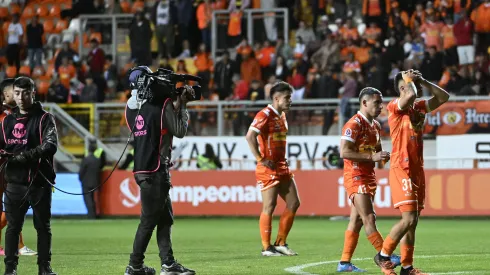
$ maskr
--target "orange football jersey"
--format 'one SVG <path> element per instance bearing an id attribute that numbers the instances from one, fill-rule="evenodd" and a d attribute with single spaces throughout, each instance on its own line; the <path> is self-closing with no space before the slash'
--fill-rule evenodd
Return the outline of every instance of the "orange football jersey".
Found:
<path id="1" fill-rule="evenodd" d="M 275 163 L 276 167 L 275 171 L 270 171 L 270 169 L 265 167 L 259 162 L 257 165 L 257 171 L 262 171 L 265 173 L 271 173 L 272 172 L 277 175 L 282 175 L 289 174 L 289 170 L 286 159 L 286 142 L 288 127 L 285 113 L 279 114 L 270 104 L 268 106 L 257 113 L 249 129 L 258 133 L 258 139 L 261 156 L 266 159 L 271 160 Z"/>
<path id="2" fill-rule="evenodd" d="M 376 149 L 380 142 L 380 136 L 381 126 L 375 119 L 371 122 L 360 112 L 359 112 L 351 118 L 343 127 L 341 139 L 349 141 L 355 144 L 355 146 L 360 153 L 366 153 L 364 152 L 375 153 Z M 357 162 L 346 159 L 344 159 L 344 183 L 347 188 L 361 184 L 376 184 L 376 179 L 374 170 L 375 164 L 374 162 Z"/>
<path id="3" fill-rule="evenodd" d="M 416 100 L 413 105 L 404 110 L 399 109 L 399 100 L 395 99 L 388 104 L 387 109 L 389 111 L 388 120 L 390 131 L 390 135 L 392 142 L 391 167 L 398 167 L 406 170 L 410 168 L 415 169 L 423 167 L 424 163 L 423 158 L 423 132 L 426 113 L 430 112 L 427 100 Z"/>

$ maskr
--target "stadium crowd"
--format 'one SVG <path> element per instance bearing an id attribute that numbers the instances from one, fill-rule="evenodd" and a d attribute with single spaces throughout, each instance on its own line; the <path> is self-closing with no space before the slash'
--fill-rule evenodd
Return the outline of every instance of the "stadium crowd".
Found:
<path id="1" fill-rule="evenodd" d="M 0 9 L 0 16 L 3 22 L 0 41 L 2 50 L 0 78 L 29 75 L 36 79 L 40 97 L 44 100 L 57 103 L 92 102 L 126 99 L 125 71 L 134 65 L 169 68 L 179 73 L 195 73 L 204 79 L 204 100 L 264 99 L 268 97 L 270 84 L 278 80 L 288 81 L 295 89 L 294 98 L 342 98 L 341 113 L 348 118 L 351 113 L 347 101 L 367 85 L 379 88 L 387 96 L 393 95 L 392 80 L 398 71 L 410 68 L 419 69 L 427 80 L 435 81 L 455 95 L 488 95 L 490 91 L 489 58 L 490 47 L 490 0 L 437 0 L 433 1 L 349 0 L 160 0 L 156 1 L 96 0 L 63 1 L 63 5 L 53 0 L 18 0 Z M 113 56 L 105 53 L 100 44 L 112 44 L 111 29 L 100 25 L 88 24 L 83 37 L 84 46 L 91 49 L 87 56 L 78 54 L 78 34 L 70 36 L 61 35 L 69 28 L 70 20 L 81 14 L 111 14 L 115 13 L 134 13 L 134 19 L 128 26 L 131 59 L 125 64 L 118 64 Z M 246 38 L 247 30 L 243 9 L 289 8 L 290 40 L 285 42 L 282 21 L 268 14 L 253 21 L 254 45 L 249 45 Z M 218 19 L 218 49 L 227 49 L 218 53 L 217 61 L 210 56 L 212 10 L 226 9 L 230 12 L 226 19 Z M 157 50 L 152 53 L 151 40 L 157 39 Z"/>

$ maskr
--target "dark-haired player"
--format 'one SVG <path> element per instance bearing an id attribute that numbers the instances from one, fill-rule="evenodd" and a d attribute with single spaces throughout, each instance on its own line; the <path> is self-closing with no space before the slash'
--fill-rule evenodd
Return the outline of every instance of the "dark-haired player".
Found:
<path id="1" fill-rule="evenodd" d="M 419 275 L 426 274 L 413 267 L 413 259 L 415 239 L 415 233 L 420 213 L 424 209 L 425 193 L 425 178 L 423 166 L 423 130 L 426 113 L 436 109 L 449 100 L 449 95 L 446 91 L 434 84 L 425 80 L 418 71 L 410 70 L 397 73 L 394 82 L 394 89 L 399 93 L 399 97 L 390 102 L 387 107 L 389 114 L 388 119 L 392 144 L 392 150 L 389 179 L 394 207 L 399 209 L 402 216 L 400 221 L 394 225 L 389 234 L 384 241 L 382 251 L 377 254 L 374 259 L 376 264 L 380 267 L 384 274 L 395 275 L 394 264 L 390 261 L 390 257 L 397 246 L 401 241 L 401 275 Z M 420 100 L 422 93 L 422 85 L 434 96 L 427 100 Z"/>
<path id="2" fill-rule="evenodd" d="M 379 252 L 382 249 L 383 239 L 376 226 L 376 217 L 373 205 L 373 201 L 377 187 L 377 181 L 374 169 L 376 162 L 387 161 L 390 159 L 390 153 L 382 150 L 380 136 L 381 126 L 375 119 L 381 113 L 383 97 L 380 91 L 371 87 L 367 87 L 361 90 L 359 97 L 360 109 L 344 126 L 342 131 L 340 155 L 344 160 L 344 186 L 352 204 L 349 224 L 345 233 L 344 246 L 341 258 L 337 268 L 337 272 L 366 272 L 366 270 L 361 269 L 352 264 L 351 260 L 359 239 L 359 234 L 363 225 L 368 239 L 375 249 Z M 393 255 L 392 261 L 400 263 L 399 256 Z"/>
<path id="3" fill-rule="evenodd" d="M 293 225 L 295 214 L 300 204 L 296 184 L 292 174 L 289 169 L 286 157 L 286 140 L 288 129 L 286 118 L 286 113 L 290 108 L 292 100 L 291 99 L 293 89 L 287 82 L 278 82 L 271 87 L 270 95 L 273 102 L 259 112 L 258 112 L 247 133 L 246 138 L 251 150 L 257 161 L 256 174 L 257 182 L 261 188 L 262 193 L 263 207 L 260 217 L 260 231 L 263 247 L 262 256 L 280 256 L 284 255 L 293 256 L 298 254 L 290 249 L 286 242 L 287 237 Z M 272 216 L 277 203 L 278 194 L 286 203 L 286 208 L 280 218 L 278 234 L 274 245 L 270 244 Z"/>
<path id="4" fill-rule="evenodd" d="M 10 155 L 5 172 L 5 179 L 7 183 L 5 201 L 5 210 L 8 224 L 5 236 L 5 275 L 17 275 L 19 234 L 22 230 L 26 213 L 31 206 L 34 214 L 34 226 L 37 232 L 38 242 L 38 257 L 39 275 L 56 275 L 51 268 L 51 245 L 52 237 L 50 224 L 51 216 L 52 189 L 50 183 L 54 182 L 56 175 L 53 168 L 53 157 L 57 150 L 57 144 L 58 140 L 54 117 L 43 109 L 39 102 L 34 101 L 35 89 L 34 81 L 27 77 L 18 77 L 13 84 L 13 97 L 17 105 L 10 114 L 5 117 L 0 128 L 0 142 L 5 154 Z"/>

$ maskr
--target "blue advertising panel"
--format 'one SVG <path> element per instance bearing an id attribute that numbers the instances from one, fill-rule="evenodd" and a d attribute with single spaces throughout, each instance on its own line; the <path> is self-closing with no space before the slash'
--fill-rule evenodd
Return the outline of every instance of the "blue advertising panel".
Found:
<path id="1" fill-rule="evenodd" d="M 84 203 L 83 196 L 79 195 L 71 195 L 55 190 L 52 197 L 52 215 L 87 215 L 87 210 Z M 82 193 L 81 183 L 78 178 L 78 174 L 70 173 L 57 174 L 56 179 L 56 187 L 64 191 L 78 194 Z M 28 215 L 32 215 L 32 209 L 29 208 Z"/>

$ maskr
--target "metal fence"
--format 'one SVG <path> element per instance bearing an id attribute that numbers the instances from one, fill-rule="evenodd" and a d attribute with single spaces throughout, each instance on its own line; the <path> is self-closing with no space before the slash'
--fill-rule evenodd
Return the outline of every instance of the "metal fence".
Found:
<path id="1" fill-rule="evenodd" d="M 87 55 L 91 49 L 88 47 L 87 43 L 93 33 L 100 33 L 102 40 L 100 46 L 106 54 L 111 54 L 115 59 L 116 57 L 119 64 L 124 64 L 130 59 L 129 34 L 129 26 L 134 17 L 132 14 L 121 14 L 105 15 L 102 14 L 98 15 L 79 15 L 80 22 L 78 30 L 78 34 L 84 34 L 82 35 L 78 35 L 78 51 L 81 56 Z"/>
<path id="2" fill-rule="evenodd" d="M 242 28 L 240 38 L 246 35 L 249 45 L 253 45 L 255 41 L 264 42 L 266 39 L 271 40 L 277 39 L 277 35 L 282 35 L 287 43 L 289 40 L 289 11 L 285 8 L 276 8 L 272 9 L 244 9 L 242 17 Z M 213 12 L 211 26 L 211 52 L 213 60 L 216 60 L 217 53 L 219 53 L 226 49 L 236 47 L 239 41 L 234 41 L 234 38 L 228 36 L 228 27 L 230 19 L 230 12 L 227 10 L 215 10 Z"/>
<path id="3" fill-rule="evenodd" d="M 200 101 L 189 103 L 190 121 L 188 135 L 201 136 L 237 136 L 244 135 L 256 112 L 265 107 L 270 101 Z M 82 104 L 86 109 L 80 109 L 78 104 L 71 104 L 67 112 L 71 114 L 71 110 L 76 110 L 75 117 L 84 116 L 83 123 L 89 125 L 88 129 L 104 143 L 117 143 L 126 141 L 129 131 L 126 126 L 124 115 L 125 103 L 99 103 L 95 104 Z M 340 99 L 306 99 L 305 100 L 295 101 L 288 115 L 289 135 L 324 135 L 325 116 L 338 113 Z M 345 122 L 342 116 L 336 117 L 327 134 L 338 136 Z M 450 101 L 490 100 L 489 96 L 484 97 L 451 97 Z M 349 101 L 353 110 L 357 109 L 359 105 L 358 100 L 354 98 Z M 385 98 L 386 103 L 392 98 Z M 92 109 L 86 106 L 93 106 Z"/>

